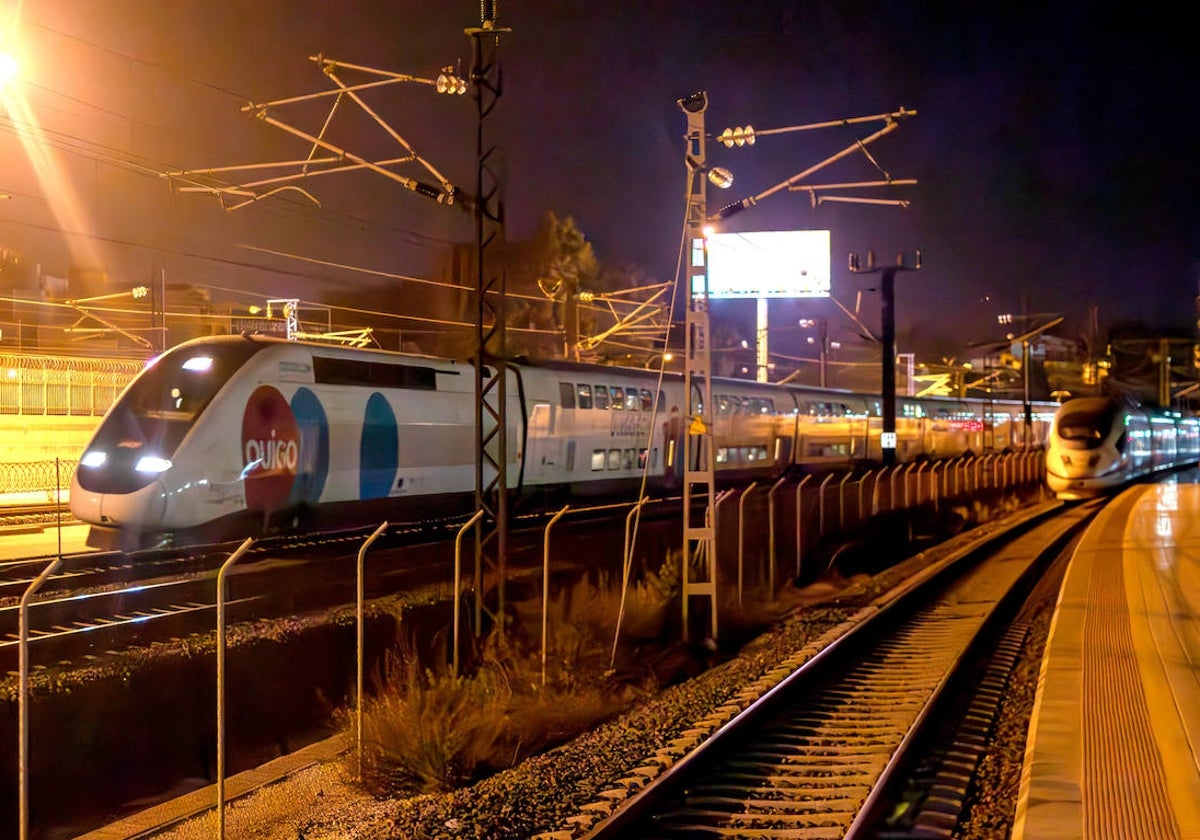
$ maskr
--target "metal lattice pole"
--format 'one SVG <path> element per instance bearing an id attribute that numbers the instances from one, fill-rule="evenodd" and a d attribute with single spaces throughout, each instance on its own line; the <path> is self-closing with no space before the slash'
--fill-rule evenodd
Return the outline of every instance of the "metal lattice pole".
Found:
<path id="1" fill-rule="evenodd" d="M 508 31 L 495 25 L 495 3 L 482 3 L 480 25 L 466 30 L 473 43 L 472 79 L 477 107 L 477 177 L 475 201 L 477 292 L 475 370 L 476 441 L 475 498 L 476 511 L 484 513 L 476 527 L 475 556 L 476 633 L 483 627 L 485 571 L 493 574 L 496 591 L 494 610 L 487 608 L 502 633 L 507 544 L 507 410 L 505 321 L 506 313 L 504 277 L 488 273 L 487 256 L 491 245 L 503 235 L 503 214 L 499 178 L 490 161 L 496 147 L 489 145 L 487 125 L 501 95 L 498 49 L 499 36 Z"/>

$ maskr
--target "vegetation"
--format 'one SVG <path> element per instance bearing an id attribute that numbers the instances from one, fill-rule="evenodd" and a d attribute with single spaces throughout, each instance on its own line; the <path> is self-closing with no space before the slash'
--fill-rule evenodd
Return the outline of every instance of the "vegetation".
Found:
<path id="1" fill-rule="evenodd" d="M 619 609 L 620 590 L 582 581 L 557 593 L 548 606 L 548 629 L 544 676 L 540 641 L 541 601 L 515 603 L 511 628 L 503 639 L 495 632 L 484 641 L 471 673 L 455 676 L 446 665 L 423 669 L 409 650 L 390 657 L 373 699 L 364 705 L 364 783 L 374 794 L 389 795 L 444 791 L 467 785 L 571 738 L 628 707 L 662 676 L 649 669 L 635 675 L 610 669 L 612 632 Z M 631 587 L 622 616 L 634 639 L 662 635 L 669 603 L 678 590 L 668 575 L 649 575 L 647 582 Z"/>

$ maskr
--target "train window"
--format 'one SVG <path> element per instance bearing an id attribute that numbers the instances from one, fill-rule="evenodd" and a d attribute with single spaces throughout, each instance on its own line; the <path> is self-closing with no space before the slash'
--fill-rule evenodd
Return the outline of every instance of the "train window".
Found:
<path id="1" fill-rule="evenodd" d="M 638 469 L 645 469 L 647 465 L 647 458 L 648 454 L 646 449 L 641 449 L 638 453 Z"/>
<path id="2" fill-rule="evenodd" d="M 559 385 L 561 407 L 565 409 L 574 409 L 576 404 L 575 393 L 575 388 L 572 383 L 564 382 L 560 382 Z"/>
<path id="3" fill-rule="evenodd" d="M 609 449 L 607 455 L 607 468 L 610 470 L 616 470 L 620 469 L 622 461 L 622 453 L 620 449 Z"/>
<path id="4" fill-rule="evenodd" d="M 602 449 L 598 449 L 593 451 L 591 458 L 591 469 L 594 471 L 600 471 L 605 469 L 606 463 L 606 452 Z"/>
<path id="5" fill-rule="evenodd" d="M 729 396 L 724 394 L 717 394 L 714 398 L 717 414 L 722 415 L 732 413 L 731 409 Z"/>
<path id="6" fill-rule="evenodd" d="M 640 393 L 641 411 L 652 411 L 654 406 L 653 393 L 648 389 L 640 389 Z"/>
<path id="7" fill-rule="evenodd" d="M 628 470 L 632 470 L 637 459 L 637 450 L 630 448 L 623 450 L 623 455 L 622 468 Z"/>
<path id="8" fill-rule="evenodd" d="M 433 367 L 402 364 L 395 364 L 313 355 L 313 375 L 316 383 L 323 384 L 423 390 L 436 390 L 436 371 Z"/>
<path id="9" fill-rule="evenodd" d="M 626 390 L 625 397 L 625 406 L 626 410 L 636 411 L 641 409 L 642 405 L 637 389 L 631 388 Z"/>
<path id="10" fill-rule="evenodd" d="M 657 446 L 651 449 L 650 464 L 651 469 L 656 469 L 658 466 L 658 451 Z"/>
<path id="11" fill-rule="evenodd" d="M 728 463 L 729 459 L 730 451 L 727 447 L 718 447 L 717 450 L 716 462 L 719 464 L 724 463 Z"/>
<path id="12" fill-rule="evenodd" d="M 601 385 L 596 385 L 594 389 L 594 404 L 596 409 L 609 409 L 609 394 L 607 386 Z"/>
<path id="13" fill-rule="evenodd" d="M 567 442 L 566 455 L 566 471 L 573 471 L 575 466 L 576 443 L 573 439 Z"/>
<path id="14" fill-rule="evenodd" d="M 625 404 L 624 389 L 615 386 L 610 388 L 611 400 L 611 408 L 614 410 L 624 410 Z"/>
<path id="15" fill-rule="evenodd" d="M 584 384 L 577 385 L 578 403 L 579 409 L 590 409 L 592 406 L 592 399 L 591 386 Z"/>
<path id="16" fill-rule="evenodd" d="M 657 396 L 657 411 L 661 413 L 665 412 L 665 395 L 663 391 L 659 390 Z"/>

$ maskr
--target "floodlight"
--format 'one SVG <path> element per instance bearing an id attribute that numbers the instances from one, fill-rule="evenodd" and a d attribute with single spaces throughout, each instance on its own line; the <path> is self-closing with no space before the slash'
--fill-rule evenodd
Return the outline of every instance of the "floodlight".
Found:
<path id="1" fill-rule="evenodd" d="M 734 178 L 732 173 L 727 168 L 721 167 L 706 167 L 706 172 L 709 182 L 720 189 L 728 189 L 732 186 Z"/>

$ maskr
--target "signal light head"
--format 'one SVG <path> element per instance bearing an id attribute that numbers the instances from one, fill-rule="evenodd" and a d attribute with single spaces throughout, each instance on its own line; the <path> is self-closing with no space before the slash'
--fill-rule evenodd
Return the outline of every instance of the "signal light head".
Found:
<path id="1" fill-rule="evenodd" d="M 740 147 L 746 145 L 753 146 L 756 141 L 755 129 L 750 125 L 742 127 L 727 128 L 716 138 L 729 149 L 735 145 Z"/>

